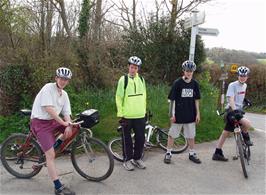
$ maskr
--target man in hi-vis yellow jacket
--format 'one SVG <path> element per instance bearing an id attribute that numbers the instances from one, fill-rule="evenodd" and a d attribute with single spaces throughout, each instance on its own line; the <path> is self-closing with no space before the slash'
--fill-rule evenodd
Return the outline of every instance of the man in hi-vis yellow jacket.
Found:
<path id="1" fill-rule="evenodd" d="M 145 124 L 146 102 L 146 91 L 145 80 L 138 73 L 139 70 L 142 63 L 141 59 L 135 56 L 133 56 L 128 59 L 129 70 L 128 74 L 120 77 L 117 88 L 116 95 L 117 117 L 121 118 L 120 119 L 120 123 L 122 127 L 122 131 L 123 153 L 124 161 L 123 165 L 126 170 L 130 171 L 134 170 L 134 166 L 144 170 L 146 167 L 144 163 L 141 159 L 142 154 L 145 140 Z M 131 136 L 131 129 L 134 129 L 135 137 L 134 148 Z"/>

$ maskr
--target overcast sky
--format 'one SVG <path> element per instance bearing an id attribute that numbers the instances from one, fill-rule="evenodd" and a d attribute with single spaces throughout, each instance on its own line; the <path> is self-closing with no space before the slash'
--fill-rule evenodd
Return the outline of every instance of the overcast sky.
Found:
<path id="1" fill-rule="evenodd" d="M 200 27 L 212 28 L 216 28 L 219 30 L 219 34 L 217 37 L 209 36 L 202 36 L 206 48 L 219 47 L 241 50 L 257 52 L 262 52 L 266 53 L 266 0 L 212 0 L 212 1 L 199 7 L 199 11 L 205 11 L 206 15 L 205 22 L 204 24 L 200 25 Z M 155 0 L 138 0 L 138 4 L 139 12 L 141 12 L 143 8 L 148 12 L 154 10 Z M 113 1 L 106 0 L 107 2 L 112 4 L 112 2 L 118 3 L 122 0 L 112 0 Z M 132 0 L 123 0 L 130 7 Z M 159 2 L 164 0 L 156 0 Z M 65 0 L 68 1 L 74 1 L 72 0 Z M 83 0 L 77 0 L 81 2 Z M 165 1 L 169 3 L 169 0 Z M 190 0 L 183 0 L 188 1 Z"/>
<path id="2" fill-rule="evenodd" d="M 216 0 L 215 2 L 211 3 L 201 6 L 200 10 L 205 10 L 206 15 L 205 22 L 201 27 L 218 28 L 220 33 L 217 37 L 203 36 L 203 39 L 206 47 L 222 47 L 231 49 L 235 49 L 258 52 L 266 52 L 266 0 Z"/>
<path id="3" fill-rule="evenodd" d="M 207 36 L 202 37 L 204 41 L 206 47 L 210 48 L 215 47 L 221 47 L 225 48 L 258 52 L 266 52 L 266 0 L 214 0 L 210 2 L 199 7 L 199 11 L 205 11 L 206 15 L 205 23 L 200 26 L 203 27 L 212 28 L 216 28 L 219 30 L 219 34 L 217 37 Z M 145 10 L 153 9 L 154 4 L 154 0 L 139 0 L 138 3 L 144 4 Z M 127 3 L 132 3 L 132 0 L 123 0 Z M 112 0 L 115 2 L 119 2 L 119 0 Z"/>

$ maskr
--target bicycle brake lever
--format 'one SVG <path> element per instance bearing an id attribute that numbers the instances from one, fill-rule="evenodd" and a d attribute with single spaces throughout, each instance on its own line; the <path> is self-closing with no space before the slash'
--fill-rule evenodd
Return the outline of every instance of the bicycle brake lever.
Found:
<path id="1" fill-rule="evenodd" d="M 220 116 L 220 114 L 219 110 L 216 110 L 217 115 Z"/>

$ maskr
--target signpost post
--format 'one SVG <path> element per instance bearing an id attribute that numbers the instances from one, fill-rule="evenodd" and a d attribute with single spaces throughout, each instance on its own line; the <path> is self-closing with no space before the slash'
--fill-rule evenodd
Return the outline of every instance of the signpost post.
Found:
<path id="1" fill-rule="evenodd" d="M 228 72 L 227 74 L 225 65 L 222 60 L 221 61 L 220 65 L 222 74 L 221 75 L 219 79 L 219 81 L 222 81 L 221 88 L 220 87 L 221 96 L 220 103 L 218 99 L 218 107 L 221 109 L 218 109 L 222 112 L 224 111 L 225 95 L 225 80 L 228 79 Z"/>
<path id="2" fill-rule="evenodd" d="M 192 16 L 188 18 L 185 19 L 184 25 L 185 29 L 191 28 L 191 37 L 190 44 L 189 59 L 190 61 L 194 61 L 195 48 L 196 42 L 196 36 L 197 34 L 203 36 L 207 35 L 208 36 L 217 36 L 219 33 L 218 29 L 208 28 L 201 28 L 197 26 L 205 22 L 205 12 L 200 12 L 196 10 L 193 10 L 192 12 Z"/>

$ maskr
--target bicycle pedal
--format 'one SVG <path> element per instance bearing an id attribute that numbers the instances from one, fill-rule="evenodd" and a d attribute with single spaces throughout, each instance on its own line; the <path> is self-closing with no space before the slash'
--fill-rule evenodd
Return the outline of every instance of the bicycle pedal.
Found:
<path id="1" fill-rule="evenodd" d="M 152 143 L 148 142 L 146 143 L 145 143 L 144 147 L 149 148 L 155 147 L 154 146 Z"/>
<path id="2" fill-rule="evenodd" d="M 43 166 L 47 167 L 46 162 L 42 162 L 42 163 L 35 164 L 31 167 L 35 170 Z"/>
<path id="3" fill-rule="evenodd" d="M 67 154 L 71 154 L 71 150 L 70 149 L 66 149 L 62 152 L 65 156 Z"/>

